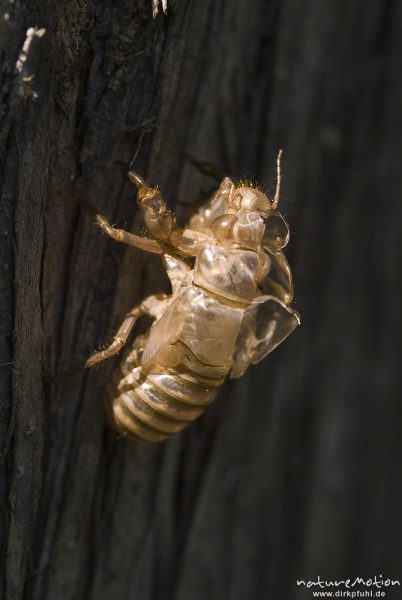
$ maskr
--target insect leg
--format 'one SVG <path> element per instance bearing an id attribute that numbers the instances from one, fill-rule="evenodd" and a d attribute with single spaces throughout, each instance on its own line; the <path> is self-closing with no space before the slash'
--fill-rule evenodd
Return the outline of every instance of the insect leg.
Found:
<path id="1" fill-rule="evenodd" d="M 95 353 L 85 362 L 84 366 L 89 368 L 109 358 L 120 351 L 125 344 L 131 331 L 139 317 L 146 314 L 152 317 L 158 316 L 158 308 L 162 302 L 163 306 L 167 295 L 161 294 L 157 294 L 149 297 L 131 310 L 126 316 L 115 335 L 111 344 L 103 350 Z"/>
<path id="2" fill-rule="evenodd" d="M 187 152 L 183 152 L 183 156 L 188 159 L 190 163 L 198 169 L 201 173 L 214 179 L 219 183 L 226 177 L 226 173 L 222 169 L 211 163 L 204 161 L 199 160 Z"/>
<path id="3" fill-rule="evenodd" d="M 138 203 L 143 214 L 145 223 L 151 235 L 155 238 L 154 243 L 159 243 L 165 245 L 165 253 L 166 247 L 178 250 L 185 255 L 196 256 L 199 248 L 208 238 L 207 234 L 187 228 L 183 229 L 177 226 L 174 214 L 171 212 L 162 198 L 158 189 L 152 188 L 134 171 L 129 171 L 127 175 L 129 180 L 138 188 Z"/>
<path id="4" fill-rule="evenodd" d="M 107 359 L 117 353 L 125 344 L 130 333 L 136 322 L 141 314 L 141 307 L 139 306 L 128 313 L 119 328 L 115 335 L 112 343 L 107 348 L 92 355 L 85 363 L 85 367 L 89 368 Z"/>
<path id="5" fill-rule="evenodd" d="M 97 222 L 104 232 L 115 240 L 138 248 L 152 253 L 161 254 L 164 252 L 157 241 L 139 236 L 121 229 L 115 228 L 111 225 L 103 215 L 97 214 Z"/>
<path id="6" fill-rule="evenodd" d="M 138 203 L 143 214 L 145 223 L 152 236 L 163 242 L 168 242 L 172 232 L 177 228 L 174 215 L 169 209 L 162 197 L 158 189 L 150 187 L 138 174 L 133 171 L 129 171 L 127 175 L 130 182 L 138 188 Z"/>

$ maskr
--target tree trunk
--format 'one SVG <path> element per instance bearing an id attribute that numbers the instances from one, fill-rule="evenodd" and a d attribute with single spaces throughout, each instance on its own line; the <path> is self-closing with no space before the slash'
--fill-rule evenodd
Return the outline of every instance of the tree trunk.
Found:
<path id="1" fill-rule="evenodd" d="M 397 248 L 401 218 L 400 140 L 401 128 L 400 32 L 402 5 L 388 0 L 301 0 L 171 1 L 168 14 L 152 19 L 151 2 L 32 1 L 3 3 L 0 31 L 1 280 L 0 417 L 1 452 L 0 587 L 6 600 L 225 599 L 311 599 L 311 591 L 297 586 L 296 579 L 373 577 L 377 574 L 401 580 L 401 510 L 401 409 L 398 387 L 402 290 Z M 159 445 L 134 443 L 117 437 L 106 424 L 101 393 L 116 361 L 50 386 L 49 377 L 75 365 L 110 340 L 127 310 L 147 294 L 168 289 L 159 259 L 121 246 L 101 233 L 85 204 L 91 203 L 116 224 L 140 232 L 134 191 L 122 176 L 116 161 L 130 162 L 138 149 L 135 169 L 160 188 L 171 207 L 184 219 L 189 206 L 211 191 L 215 182 L 196 171 L 183 153 L 211 162 L 235 178 L 248 177 L 264 183 L 271 195 L 275 186 L 275 158 L 279 147 L 284 149 L 281 208 L 290 224 L 292 236 L 287 254 L 295 275 L 296 307 L 302 314 L 302 326 L 274 354 L 248 372 L 241 380 L 227 383 L 208 412 L 184 432 Z"/>

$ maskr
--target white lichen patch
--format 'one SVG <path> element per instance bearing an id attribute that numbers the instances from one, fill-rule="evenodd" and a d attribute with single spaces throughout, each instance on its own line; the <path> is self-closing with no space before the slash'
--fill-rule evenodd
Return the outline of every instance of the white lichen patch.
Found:
<path id="1" fill-rule="evenodd" d="M 32 83 L 34 79 L 34 73 L 30 73 L 27 63 L 31 48 L 32 43 L 35 38 L 41 39 L 46 32 L 45 28 L 30 27 L 28 28 L 24 42 L 15 65 L 15 71 L 19 74 L 20 82 L 18 91 L 19 95 L 26 97 L 30 97 L 34 99 L 38 98 L 38 94 L 33 90 Z"/>
<path id="2" fill-rule="evenodd" d="M 168 0 L 152 0 L 152 11 L 154 19 L 158 14 L 160 9 L 160 4 L 162 5 L 162 9 L 165 15 L 166 13 L 167 15 L 168 4 Z"/>
<path id="3" fill-rule="evenodd" d="M 16 64 L 16 71 L 21 72 L 27 59 L 29 52 L 30 47 L 32 42 L 35 37 L 41 38 L 46 32 L 46 29 L 42 28 L 40 29 L 32 27 L 27 30 L 25 40 L 22 48 L 19 54 Z"/>

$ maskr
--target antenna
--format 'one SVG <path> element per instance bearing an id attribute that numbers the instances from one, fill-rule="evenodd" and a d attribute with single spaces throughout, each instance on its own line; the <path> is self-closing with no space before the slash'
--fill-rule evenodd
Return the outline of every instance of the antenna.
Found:
<path id="1" fill-rule="evenodd" d="M 281 180 L 281 158 L 283 150 L 281 148 L 278 153 L 277 160 L 277 178 L 275 195 L 271 205 L 274 210 L 277 208 L 279 201 L 280 190 Z"/>

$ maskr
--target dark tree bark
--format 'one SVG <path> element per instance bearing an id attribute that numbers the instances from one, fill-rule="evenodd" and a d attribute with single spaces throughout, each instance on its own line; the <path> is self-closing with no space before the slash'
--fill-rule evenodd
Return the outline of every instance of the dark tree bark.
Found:
<path id="1" fill-rule="evenodd" d="M 312 594 L 296 586 L 296 578 L 401 577 L 401 409 L 398 393 L 402 288 L 398 255 L 402 206 L 400 168 L 401 116 L 401 4 L 389 0 L 171 1 L 168 15 L 151 19 L 151 0 L 110 2 L 29 0 L 2 3 L 0 114 L 1 199 L 0 282 L 0 432 L 1 438 L 0 587 L 6 600 L 224 599 L 310 599 Z M 101 393 L 115 363 L 72 377 L 57 386 L 47 384 L 48 377 L 76 364 L 110 339 L 126 310 L 147 294 L 168 288 L 158 259 L 116 244 L 101 233 L 84 204 L 89 201 L 119 225 L 139 231 L 134 192 L 119 171 L 116 160 L 131 161 L 142 137 L 135 168 L 160 189 L 182 219 L 192 203 L 213 189 L 214 181 L 200 174 L 182 155 L 186 152 L 215 164 L 235 178 L 253 177 L 274 191 L 276 152 L 284 148 L 282 209 L 291 225 L 292 239 L 287 254 L 294 271 L 297 306 L 303 324 L 280 349 L 238 381 L 228 383 L 207 413 L 187 430 L 161 445 L 136 444 L 117 437 L 106 425 Z"/>

